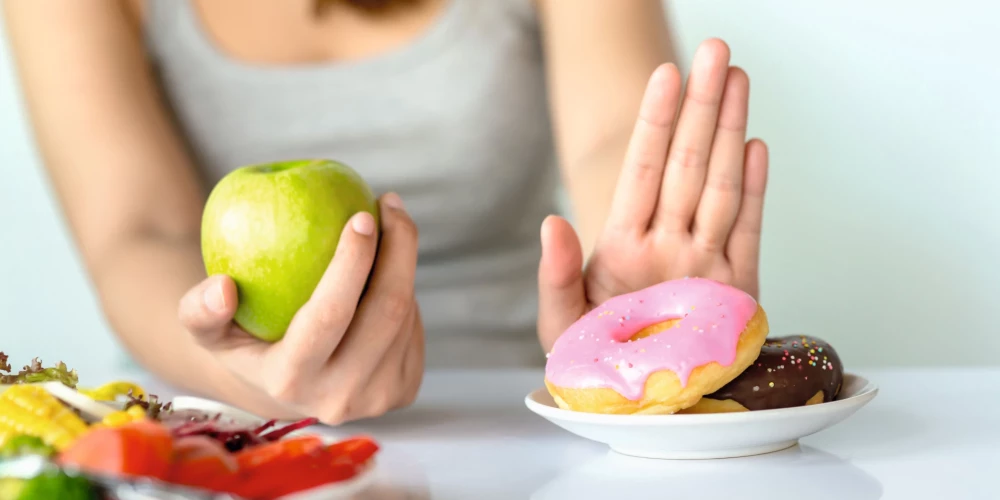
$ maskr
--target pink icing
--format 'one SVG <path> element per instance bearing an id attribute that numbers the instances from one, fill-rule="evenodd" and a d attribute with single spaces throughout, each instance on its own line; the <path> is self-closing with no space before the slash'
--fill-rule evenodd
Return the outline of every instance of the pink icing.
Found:
<path id="1" fill-rule="evenodd" d="M 548 356 L 546 378 L 555 385 L 568 388 L 611 388 L 631 400 L 641 399 L 648 376 L 657 371 L 670 370 L 677 374 L 682 385 L 686 385 L 692 371 L 697 367 L 714 361 L 726 367 L 735 360 L 739 337 L 757 309 L 757 303 L 749 294 L 718 282 L 701 278 L 685 278 L 664 282 L 635 292 L 614 297 L 587 313 L 560 336 Z M 670 319 L 680 320 L 673 328 L 635 341 L 628 340 L 644 328 Z"/>

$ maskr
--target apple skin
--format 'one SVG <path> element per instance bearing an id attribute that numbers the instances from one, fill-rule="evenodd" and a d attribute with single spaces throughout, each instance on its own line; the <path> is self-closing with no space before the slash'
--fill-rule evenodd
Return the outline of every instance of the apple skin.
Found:
<path id="1" fill-rule="evenodd" d="M 276 342 L 283 337 L 294 315 L 308 300 L 334 256 L 344 226 L 355 213 L 366 211 L 374 215 L 378 229 L 379 216 L 377 198 L 362 177 L 348 166 L 332 160 L 307 159 L 243 166 L 231 172 L 218 182 L 210 194 L 203 212 L 201 232 L 201 249 L 206 270 L 209 275 L 222 274 L 230 276 L 237 285 L 239 300 L 234 322 L 251 335 L 267 342 Z"/>

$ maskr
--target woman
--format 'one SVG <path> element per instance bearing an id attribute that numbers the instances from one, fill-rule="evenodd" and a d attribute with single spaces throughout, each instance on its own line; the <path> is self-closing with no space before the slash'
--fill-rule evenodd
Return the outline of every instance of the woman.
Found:
<path id="1" fill-rule="evenodd" d="M 218 0 L 10 0 L 4 3 L 15 58 L 42 156 L 109 322 L 138 362 L 172 383 L 274 418 L 317 417 L 330 424 L 375 415 L 409 404 L 417 394 L 426 360 L 428 365 L 534 364 L 568 325 L 594 304 L 618 294 L 684 275 L 700 275 L 732 283 L 756 296 L 758 248 L 768 154 L 762 142 L 745 140 L 749 83 L 744 71 L 729 66 L 728 47 L 713 39 L 698 48 L 685 93 L 670 49 L 660 0 L 609 2 L 605 0 Z M 302 157 L 331 157 L 355 167 L 381 195 L 382 239 L 369 214 L 356 214 L 345 229 L 335 257 L 309 302 L 300 310 L 283 340 L 271 346 L 252 339 L 231 322 L 238 298 L 231 278 L 205 275 L 199 248 L 200 215 L 207 191 L 225 174 L 240 165 Z M 567 186 L 580 234 L 555 213 L 553 190 L 560 176 Z"/>

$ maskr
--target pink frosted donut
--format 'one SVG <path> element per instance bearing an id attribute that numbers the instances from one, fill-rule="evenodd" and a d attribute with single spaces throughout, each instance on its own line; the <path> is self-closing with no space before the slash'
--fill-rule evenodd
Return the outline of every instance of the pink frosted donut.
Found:
<path id="1" fill-rule="evenodd" d="M 577 411 L 600 413 L 673 413 L 696 404 L 702 395 L 714 392 L 735 378 L 752 363 L 759 353 L 768 333 L 768 325 L 765 313 L 752 296 L 738 289 L 709 279 L 687 278 L 660 283 L 639 291 L 614 297 L 584 315 L 560 336 L 548 356 L 545 373 L 546 386 L 560 407 Z"/>

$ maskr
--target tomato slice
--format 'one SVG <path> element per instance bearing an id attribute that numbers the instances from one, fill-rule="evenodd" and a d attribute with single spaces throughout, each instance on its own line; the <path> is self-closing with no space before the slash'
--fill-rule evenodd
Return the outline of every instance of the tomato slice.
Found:
<path id="1" fill-rule="evenodd" d="M 165 479 L 169 473 L 173 450 L 172 438 L 168 430 L 156 422 L 141 420 L 124 426 L 113 428 L 99 428 L 88 431 L 58 456 L 57 461 L 60 465 L 76 467 L 89 472 L 133 476 L 144 476 Z"/>
<path id="2" fill-rule="evenodd" d="M 317 463 L 308 469 L 309 473 L 301 476 L 293 483 L 279 483 L 276 488 L 267 490 L 268 496 L 272 498 L 300 492 L 325 485 L 350 479 L 358 474 L 359 468 L 352 464 L 341 464 Z"/>
<path id="3" fill-rule="evenodd" d="M 249 470 L 267 466 L 273 462 L 302 455 L 315 454 L 322 450 L 322 440 L 316 436 L 301 436 L 255 446 L 238 452 L 235 457 L 240 470 Z"/>
<path id="4" fill-rule="evenodd" d="M 330 445 L 325 449 L 334 463 L 350 463 L 358 465 L 364 464 L 376 454 L 380 448 L 376 442 L 370 438 L 365 436 L 359 436 L 341 441 Z"/>
<path id="5" fill-rule="evenodd" d="M 169 429 L 160 423 L 152 420 L 143 419 L 131 423 L 122 429 L 127 433 L 133 433 L 132 438 L 142 444 L 141 449 L 146 452 L 147 470 L 155 470 L 155 472 L 144 474 L 163 479 L 169 471 L 169 466 L 173 458 L 174 439 Z"/>
<path id="6" fill-rule="evenodd" d="M 174 461 L 168 480 L 173 483 L 202 488 L 215 491 L 228 491 L 235 483 L 238 467 L 236 460 L 221 443 L 214 439 L 204 436 L 190 436 L 177 439 L 174 448 Z"/>
<path id="7" fill-rule="evenodd" d="M 379 447 L 375 441 L 365 436 L 360 436 L 331 444 L 323 449 L 323 457 L 313 460 L 306 466 L 302 464 L 291 465 L 295 470 L 284 471 L 276 468 L 273 473 L 290 476 L 295 475 L 297 481 L 278 484 L 278 489 L 268 490 L 269 494 L 277 496 L 286 495 L 353 478 L 363 470 L 364 466 L 378 451 Z M 269 468 L 267 474 L 273 472 Z"/>
<path id="8" fill-rule="evenodd" d="M 314 472 L 313 463 L 321 461 L 319 456 L 308 454 L 300 454 L 296 456 L 283 456 L 259 463 L 252 467 L 241 469 L 238 474 L 239 478 L 234 488 L 233 493 L 250 498 L 271 498 L 279 496 L 276 492 L 289 489 L 296 490 L 300 488 L 300 484 L 306 483 Z"/>
<path id="9" fill-rule="evenodd" d="M 325 446 L 321 438 L 314 436 L 302 436 L 261 445 L 240 452 L 235 456 L 240 466 L 239 477 L 232 492 L 250 498 L 273 498 L 348 479 L 357 475 L 360 469 L 352 456 L 364 461 L 374 453 L 371 440 L 363 439 L 332 445 L 340 445 L 336 453 L 331 453 L 331 447 Z"/>

